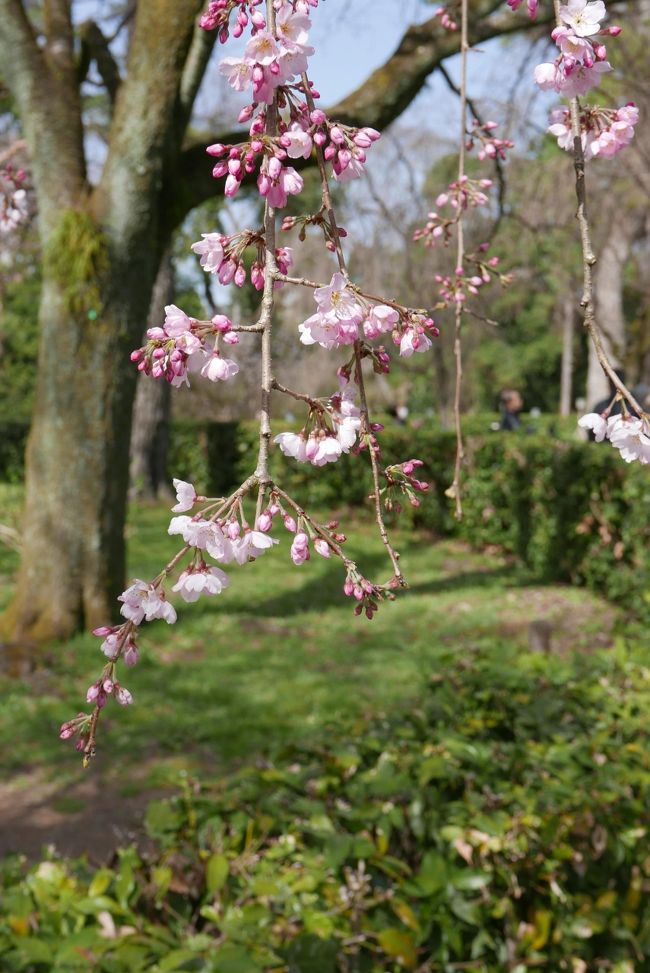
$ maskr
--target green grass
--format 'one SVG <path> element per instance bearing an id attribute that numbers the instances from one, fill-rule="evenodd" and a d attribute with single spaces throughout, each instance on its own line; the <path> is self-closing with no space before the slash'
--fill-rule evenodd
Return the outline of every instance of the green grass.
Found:
<path id="1" fill-rule="evenodd" d="M 280 546 L 254 563 L 229 570 L 232 586 L 218 598 L 204 598 L 194 605 L 177 604 L 180 619 L 172 628 L 160 621 L 141 626 L 141 664 L 121 674 L 136 702 L 126 710 L 110 701 L 101 719 L 98 765 L 120 780 L 133 776 L 132 789 L 159 780 L 164 767 L 199 766 L 211 773 L 251 759 L 277 744 L 327 739 L 330 730 L 383 713 L 390 715 L 413 707 L 427 684 L 440 673 L 440 659 L 452 649 L 460 654 L 488 646 L 496 653 L 527 648 L 527 625 L 534 617 L 563 617 L 561 638 L 568 647 L 590 649 L 603 627 L 607 606 L 585 590 L 534 586 L 519 569 L 498 556 L 473 553 L 456 543 L 435 543 L 429 536 L 398 532 L 396 537 L 411 590 L 383 607 L 373 621 L 354 617 L 350 600 L 343 596 L 341 564 L 316 557 L 297 569 L 289 559 L 289 535 L 282 531 Z M 71 746 L 58 741 L 58 725 L 84 708 L 85 689 L 100 673 L 99 639 L 86 635 L 46 649 L 34 674 L 23 682 L 0 678 L 0 768 L 5 774 L 37 767 L 53 777 L 77 777 L 80 759 Z M 169 510 L 149 507 L 132 510 L 129 529 L 130 573 L 143 578 L 154 576 L 178 545 L 166 533 Z M 372 524 L 360 522 L 350 532 L 349 548 L 369 575 L 381 579 L 389 573 Z M 0 547 L 0 574 L 10 576 L 18 557 Z"/>

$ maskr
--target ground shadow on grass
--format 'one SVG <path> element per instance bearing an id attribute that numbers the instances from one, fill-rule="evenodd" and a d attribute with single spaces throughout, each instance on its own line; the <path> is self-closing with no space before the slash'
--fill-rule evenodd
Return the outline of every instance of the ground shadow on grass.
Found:
<path id="1" fill-rule="evenodd" d="M 280 618 L 303 613 L 307 611 L 319 611 L 329 608 L 340 608 L 347 600 L 343 592 L 343 585 L 345 581 L 345 570 L 338 559 L 324 564 L 319 564 L 316 573 L 310 564 L 295 570 L 306 572 L 304 584 L 280 594 L 256 601 L 254 611 L 256 616 Z M 388 576 L 385 555 L 380 554 L 364 555 L 360 567 L 366 576 L 372 578 Z M 253 610 L 249 600 L 234 599 L 228 603 L 228 613 L 248 615 Z M 213 605 L 212 610 L 217 614 L 219 606 Z"/>

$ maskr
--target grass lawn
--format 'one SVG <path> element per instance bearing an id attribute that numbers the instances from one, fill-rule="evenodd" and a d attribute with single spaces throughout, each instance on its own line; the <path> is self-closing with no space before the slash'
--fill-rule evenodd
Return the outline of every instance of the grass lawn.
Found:
<path id="1" fill-rule="evenodd" d="M 230 571 L 231 587 L 222 595 L 190 605 L 178 604 L 179 622 L 171 628 L 159 620 L 141 628 L 141 663 L 122 675 L 136 702 L 125 710 L 110 701 L 103 715 L 95 772 L 120 781 L 122 791 L 150 786 L 180 767 L 199 766 L 211 773 L 255 757 L 277 743 L 325 738 L 329 727 L 358 723 L 377 714 L 413 707 L 427 682 L 439 672 L 441 654 L 491 644 L 496 652 L 526 650 L 528 623 L 542 617 L 556 624 L 556 641 L 561 651 L 607 643 L 615 612 L 585 590 L 535 586 L 517 568 L 495 555 L 478 554 L 452 542 L 437 543 L 425 535 L 396 534 L 411 590 L 383 607 L 373 621 L 354 617 L 350 601 L 341 594 L 342 576 L 340 564 L 317 557 L 297 569 L 288 558 L 289 536 L 284 531 L 279 547 L 256 562 Z M 20 683 L 5 677 L 0 680 L 0 766 L 5 779 L 37 768 L 46 779 L 76 781 L 81 765 L 72 747 L 57 740 L 58 724 L 82 709 L 86 688 L 100 671 L 99 640 L 85 634 L 67 643 L 48 647 L 33 674 Z M 149 507 L 132 509 L 129 530 L 130 572 L 143 579 L 153 576 L 178 546 L 166 533 L 169 510 Z M 349 547 L 371 577 L 387 574 L 381 548 L 370 523 L 359 522 L 350 532 Z M 1 547 L 0 571 L 9 582 L 17 557 Z M 10 490 L 6 499 L 16 505 L 19 493 Z"/>

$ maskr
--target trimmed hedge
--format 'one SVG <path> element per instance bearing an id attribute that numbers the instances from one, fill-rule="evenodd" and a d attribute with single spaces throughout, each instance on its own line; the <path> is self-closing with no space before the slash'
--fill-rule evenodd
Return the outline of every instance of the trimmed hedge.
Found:
<path id="1" fill-rule="evenodd" d="M 455 447 L 455 435 L 423 425 L 419 428 L 388 426 L 380 436 L 385 464 L 416 457 L 425 462 L 421 475 L 431 486 L 419 509 L 405 508 L 402 518 L 439 536 L 457 536 L 477 547 L 495 546 L 519 558 L 541 580 L 586 584 L 633 610 L 635 615 L 650 615 L 650 494 L 647 469 L 638 465 L 626 465 L 609 445 L 578 442 L 525 433 L 470 435 L 466 443 L 467 462 L 463 491 L 463 521 L 457 523 L 445 492 L 451 481 Z M 362 457 L 343 456 L 339 462 L 317 469 L 287 459 L 276 449 L 271 454 L 272 471 L 286 490 L 307 507 L 330 510 L 363 505 L 372 487 L 368 465 Z M 257 445 L 257 429 L 251 424 L 230 424 L 227 429 L 219 427 L 218 445 L 187 458 L 182 472 L 198 484 L 221 484 L 216 496 L 237 485 L 254 468 Z M 195 431 L 187 437 L 196 444 Z"/>
<path id="2" fill-rule="evenodd" d="M 489 429 L 490 417 L 468 417 L 467 460 L 464 487 L 462 523 L 456 523 L 445 492 L 451 480 L 455 446 L 454 434 L 424 424 L 418 428 L 388 425 L 381 435 L 384 463 L 418 457 L 426 463 L 421 475 L 432 485 L 419 509 L 405 508 L 402 518 L 439 536 L 457 536 L 477 547 L 495 546 L 518 557 L 539 579 L 587 584 L 641 616 L 650 616 L 650 579 L 648 553 L 650 538 L 650 494 L 647 469 L 636 465 L 627 466 L 608 444 L 584 443 L 524 432 L 471 434 L 474 430 Z M 226 493 L 244 479 L 256 465 L 257 427 L 252 423 L 173 423 L 170 440 L 170 470 L 215 497 Z M 343 456 L 339 462 L 319 469 L 284 458 L 278 449 L 271 450 L 272 471 L 288 492 L 307 507 L 328 510 L 363 506 L 371 489 L 369 468 L 363 457 Z M 0 437 L 0 479 L 15 483 L 22 475 L 21 458 L 28 427 L 22 423 L 4 423 Z"/>
<path id="3" fill-rule="evenodd" d="M 203 787 L 184 776 L 178 798 L 151 804 L 145 822 L 158 847 L 143 858 L 133 847 L 122 850 L 113 865 L 93 871 L 82 862 L 45 861 L 29 870 L 17 859 L 0 867 L 0 967 L 4 973 L 182 973 L 390 973 L 467 970 L 476 973 L 643 973 L 650 968 L 650 838 L 647 825 L 650 779 L 647 718 L 648 674 L 643 649 L 618 649 L 568 658 L 528 654 L 495 642 L 448 652 L 416 709 L 393 719 L 333 728 L 319 748 L 296 748 Z"/>

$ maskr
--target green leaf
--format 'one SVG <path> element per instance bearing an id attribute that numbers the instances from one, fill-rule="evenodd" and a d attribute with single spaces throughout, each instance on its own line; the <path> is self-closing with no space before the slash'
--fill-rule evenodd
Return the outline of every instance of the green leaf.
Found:
<path id="1" fill-rule="evenodd" d="M 206 887 L 209 894 L 213 894 L 220 890 L 225 884 L 229 873 L 229 866 L 228 859 L 222 854 L 213 854 L 208 860 L 206 866 Z"/>
<path id="2" fill-rule="evenodd" d="M 417 962 L 417 953 L 415 945 L 412 938 L 408 933 L 396 928 L 390 928 L 382 931 L 378 934 L 378 940 L 383 950 L 400 965 L 408 969 L 414 968 Z"/>

